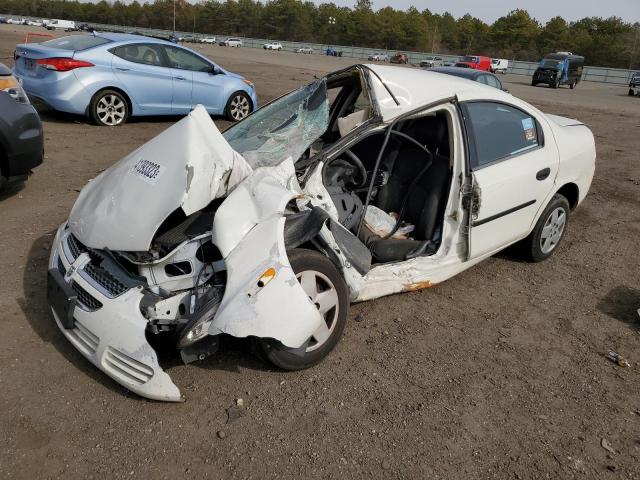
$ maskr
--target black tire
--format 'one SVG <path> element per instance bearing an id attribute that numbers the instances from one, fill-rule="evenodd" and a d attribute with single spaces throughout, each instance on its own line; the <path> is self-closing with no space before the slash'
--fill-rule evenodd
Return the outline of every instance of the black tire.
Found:
<path id="1" fill-rule="evenodd" d="M 531 234 L 522 242 L 523 252 L 529 261 L 540 262 L 546 260 L 554 253 L 564 237 L 569 223 L 570 209 L 568 200 L 560 194 L 556 194 L 552 198 L 537 222 Z M 558 228 L 553 219 L 557 210 L 565 216 L 560 230 Z M 547 235 L 547 240 L 552 240 L 550 244 L 546 243 L 546 248 L 543 248 L 543 235 Z"/>
<path id="2" fill-rule="evenodd" d="M 571 90 L 575 89 L 576 85 L 577 87 L 577 81 L 574 80 L 570 85 L 570 89 L 573 89 Z"/>
<path id="3" fill-rule="evenodd" d="M 630 96 L 634 96 L 635 94 L 634 90 L 630 88 L 628 92 L 629 97 Z"/>
<path id="4" fill-rule="evenodd" d="M 89 114 L 94 123 L 100 126 L 119 126 L 126 123 L 130 115 L 128 99 L 120 92 L 108 89 L 100 91 L 94 95 L 89 106 Z M 108 111 L 110 105 L 112 110 Z M 107 108 L 106 112 L 103 110 Z"/>
<path id="5" fill-rule="evenodd" d="M 236 122 L 245 118 L 252 112 L 254 107 L 251 99 L 245 92 L 237 91 L 229 97 L 225 110 L 225 116 L 231 121 Z"/>
<path id="6" fill-rule="evenodd" d="M 558 77 L 552 85 L 551 83 L 552 88 L 557 89 L 560 87 L 560 80 Z"/>
<path id="7" fill-rule="evenodd" d="M 536 87 L 538 83 L 537 82 L 532 80 L 531 85 L 531 86 Z"/>
<path id="8" fill-rule="evenodd" d="M 283 348 L 281 344 L 272 340 L 260 340 L 265 357 L 273 364 L 282 369 L 292 371 L 304 369 L 314 366 L 326 357 L 334 348 L 341 338 L 348 318 L 349 296 L 346 284 L 334 264 L 324 255 L 315 251 L 303 249 L 294 249 L 287 254 L 294 273 L 299 276 L 303 272 L 311 273 L 316 283 L 315 288 L 325 288 L 319 293 L 323 293 L 333 288 L 337 296 L 336 306 L 327 311 L 325 317 L 329 331 L 328 337 L 321 343 L 311 341 L 305 353 L 301 356 Z"/>

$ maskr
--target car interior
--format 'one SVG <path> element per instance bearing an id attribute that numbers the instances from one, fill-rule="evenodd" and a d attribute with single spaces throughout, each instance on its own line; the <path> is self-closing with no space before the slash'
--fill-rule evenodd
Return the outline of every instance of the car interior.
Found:
<path id="1" fill-rule="evenodd" d="M 376 162 L 385 142 L 387 130 L 378 130 L 327 161 L 323 173 L 323 181 L 338 211 L 340 223 L 358 237 L 371 252 L 373 263 L 396 262 L 436 253 L 440 245 L 444 214 L 452 175 L 451 140 L 452 121 L 446 109 L 404 120 L 395 125 L 382 155 L 378 170 L 374 172 Z M 371 109 L 358 78 L 352 75 L 329 85 L 331 102 L 329 127 L 323 137 L 323 142 L 334 143 L 371 117 Z M 381 231 L 370 224 L 369 211 L 374 211 L 391 221 L 393 228 Z M 369 189 L 371 194 L 366 217 L 362 219 Z M 336 88 L 340 89 L 336 94 L 330 91 Z"/>

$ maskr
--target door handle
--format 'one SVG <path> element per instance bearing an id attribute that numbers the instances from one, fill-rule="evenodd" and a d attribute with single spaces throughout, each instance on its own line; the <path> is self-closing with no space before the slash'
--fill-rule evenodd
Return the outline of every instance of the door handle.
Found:
<path id="1" fill-rule="evenodd" d="M 537 172 L 536 177 L 536 178 L 538 181 L 542 181 L 549 177 L 551 170 L 550 168 L 546 168 Z"/>
<path id="2" fill-rule="evenodd" d="M 186 79 L 186 78 L 182 76 L 176 76 L 174 77 L 176 80 L 185 81 Z"/>
<path id="3" fill-rule="evenodd" d="M 131 70 L 129 68 L 121 67 L 116 67 L 117 70 L 122 71 L 127 71 Z"/>

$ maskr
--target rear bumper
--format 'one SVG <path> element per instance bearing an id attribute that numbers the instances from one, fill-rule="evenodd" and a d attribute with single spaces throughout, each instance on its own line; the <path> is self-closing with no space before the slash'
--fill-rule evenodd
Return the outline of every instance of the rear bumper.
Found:
<path id="1" fill-rule="evenodd" d="M 42 103 L 49 106 L 53 109 L 58 111 L 82 115 L 86 114 L 89 104 L 91 100 L 91 96 L 77 78 L 74 71 L 58 73 L 49 73 L 42 77 L 33 77 L 19 73 L 14 71 L 15 76 L 20 80 L 24 89 L 27 93 L 30 99 L 36 103 Z"/>
<path id="2" fill-rule="evenodd" d="M 62 333 L 77 350 L 94 365 L 118 383 L 139 395 L 150 399 L 175 402 L 182 401 L 181 393 L 159 365 L 156 353 L 146 340 L 145 333 L 147 321 L 140 312 L 139 305 L 143 295 L 139 288 L 133 288 L 114 298 L 109 298 L 99 284 L 85 273 L 82 255 L 69 246 L 68 238 L 70 233 L 64 223 L 58 230 L 52 249 L 49 264 L 49 270 L 58 270 L 68 284 L 77 294 L 77 303 L 72 309 L 72 328 L 67 328 L 62 324 L 68 321 L 59 317 L 54 310 L 51 300 L 53 316 Z"/>

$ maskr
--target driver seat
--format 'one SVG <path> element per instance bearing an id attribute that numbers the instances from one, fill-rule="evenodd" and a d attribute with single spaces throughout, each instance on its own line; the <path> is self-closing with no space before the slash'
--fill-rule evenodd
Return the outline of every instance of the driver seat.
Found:
<path id="1" fill-rule="evenodd" d="M 392 167 L 388 184 L 383 187 L 378 195 L 377 206 L 388 212 L 399 211 L 404 200 L 407 202 L 403 220 L 416 226 L 412 234 L 415 240 L 387 238 L 380 237 L 363 225 L 360 235 L 361 239 L 370 250 L 374 259 L 378 263 L 399 261 L 435 253 L 439 245 L 439 240 L 436 235 L 446 204 L 450 173 L 448 126 L 445 118 L 437 116 L 419 119 L 406 130 L 410 135 L 433 152 L 432 164 L 409 192 L 410 185 L 424 167 L 429 158 L 425 152 L 413 145 L 408 143 L 401 148 Z M 406 201 L 404 195 L 409 195 Z"/>

